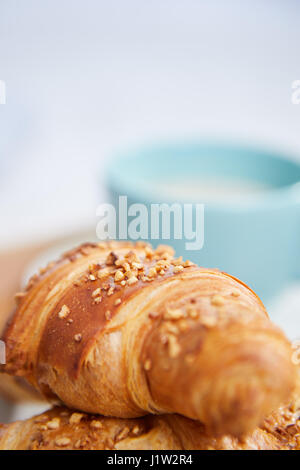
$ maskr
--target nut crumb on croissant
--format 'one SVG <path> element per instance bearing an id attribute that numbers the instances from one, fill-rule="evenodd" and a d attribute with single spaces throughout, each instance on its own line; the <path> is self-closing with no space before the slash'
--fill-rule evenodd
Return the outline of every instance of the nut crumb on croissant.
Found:
<path id="1" fill-rule="evenodd" d="M 295 382 L 295 370 L 290 358 L 290 345 L 281 331 L 272 324 L 261 301 L 246 285 L 229 275 L 216 270 L 201 268 L 180 258 L 173 258 L 173 251 L 162 245 L 155 250 L 147 243 L 104 242 L 97 244 L 85 244 L 67 253 L 58 262 L 49 264 L 40 274 L 32 277 L 4 334 L 7 350 L 7 364 L 0 369 L 10 374 L 23 376 L 49 399 L 61 401 L 71 408 L 87 412 L 129 418 L 141 416 L 150 413 L 179 413 L 204 423 L 209 431 L 217 435 L 230 433 L 240 437 L 260 424 L 265 416 L 289 399 Z M 72 322 L 62 321 L 65 316 L 69 318 L 70 311 Z"/>

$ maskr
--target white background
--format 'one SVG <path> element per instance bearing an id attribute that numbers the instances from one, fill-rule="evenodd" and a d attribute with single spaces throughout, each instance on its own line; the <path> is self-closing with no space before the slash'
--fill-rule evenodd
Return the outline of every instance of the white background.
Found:
<path id="1" fill-rule="evenodd" d="M 0 0 L 0 78 L 6 82 L 8 104 L 0 106 L 0 213 L 1 217 L 0 248 L 71 229 L 90 222 L 95 225 L 95 206 L 106 197 L 103 188 L 103 168 L 115 150 L 133 143 L 148 141 L 161 137 L 205 136 L 210 135 L 230 137 L 294 151 L 300 155 L 300 106 L 291 105 L 291 82 L 300 78 L 300 2 L 296 0 L 207 1 L 187 0 L 112 0 L 108 1 L 90 0 Z"/>

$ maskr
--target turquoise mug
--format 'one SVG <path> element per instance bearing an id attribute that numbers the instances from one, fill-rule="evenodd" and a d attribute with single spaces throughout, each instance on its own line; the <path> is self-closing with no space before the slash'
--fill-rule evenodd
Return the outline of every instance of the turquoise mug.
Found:
<path id="1" fill-rule="evenodd" d="M 155 145 L 133 150 L 117 157 L 113 160 L 108 171 L 107 184 L 111 200 L 118 213 L 119 196 L 127 196 L 127 207 L 137 203 L 144 204 L 149 210 L 152 204 L 193 203 L 193 208 L 200 203 L 204 203 L 204 243 L 202 248 L 197 250 L 186 250 L 186 239 L 178 239 L 172 233 L 169 240 L 161 238 L 153 240 L 150 234 L 145 238 L 155 245 L 163 243 L 171 244 L 175 249 L 177 254 L 193 261 L 202 266 L 221 269 L 241 279 L 251 287 L 266 301 L 281 290 L 285 285 L 300 274 L 300 162 L 274 152 L 236 144 L 209 142 L 187 142 Z"/>

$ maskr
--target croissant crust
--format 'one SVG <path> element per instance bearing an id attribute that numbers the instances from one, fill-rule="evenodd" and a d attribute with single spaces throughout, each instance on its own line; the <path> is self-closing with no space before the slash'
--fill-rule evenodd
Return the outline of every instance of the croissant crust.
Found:
<path id="1" fill-rule="evenodd" d="M 7 364 L 0 369 L 7 373 L 24 377 L 49 399 L 86 412 L 125 418 L 135 418 L 146 414 L 179 413 L 204 423 L 209 431 L 217 435 L 229 433 L 238 436 L 253 430 L 270 412 L 289 399 L 295 383 L 295 370 L 290 358 L 291 352 L 289 343 L 281 331 L 271 323 L 262 302 L 246 285 L 228 274 L 215 270 L 202 268 L 174 257 L 170 247 L 161 246 L 154 250 L 146 243 L 111 242 L 96 244 L 86 244 L 68 253 L 32 278 L 12 317 L 3 338 L 7 346 Z"/>

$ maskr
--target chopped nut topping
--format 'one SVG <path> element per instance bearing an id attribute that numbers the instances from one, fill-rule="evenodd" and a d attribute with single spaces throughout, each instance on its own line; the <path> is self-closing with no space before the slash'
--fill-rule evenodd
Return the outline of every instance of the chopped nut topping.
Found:
<path id="1" fill-rule="evenodd" d="M 79 449 L 81 446 L 81 440 L 80 440 L 76 441 L 76 442 L 74 446 L 75 449 Z"/>
<path id="2" fill-rule="evenodd" d="M 173 271 L 174 273 L 178 273 L 183 271 L 184 269 L 185 268 L 181 265 L 177 265 L 179 266 L 174 266 Z"/>
<path id="3" fill-rule="evenodd" d="M 176 335 L 179 333 L 178 327 L 173 323 L 171 322 L 167 322 L 165 325 L 166 328 L 168 332 Z"/>
<path id="4" fill-rule="evenodd" d="M 126 281 L 124 280 L 122 280 L 120 284 L 123 286 L 127 285 L 126 284 Z"/>
<path id="5" fill-rule="evenodd" d="M 124 274 L 121 270 L 117 270 L 119 271 L 116 271 L 115 275 L 114 279 L 115 277 L 115 281 L 122 281 L 124 278 Z"/>
<path id="6" fill-rule="evenodd" d="M 105 312 L 105 316 L 106 320 L 110 320 L 112 318 L 110 310 L 108 310 Z"/>
<path id="7" fill-rule="evenodd" d="M 124 261 L 123 267 L 125 271 L 125 272 L 129 272 L 130 270 L 130 266 L 128 262 Z"/>
<path id="8" fill-rule="evenodd" d="M 170 265 L 170 263 L 168 261 L 164 260 L 159 260 L 158 262 L 157 260 L 156 266 L 155 264 L 156 269 L 169 269 Z"/>
<path id="9" fill-rule="evenodd" d="M 126 259 L 131 263 L 135 262 L 139 263 L 140 261 L 140 260 L 136 253 L 131 250 L 131 251 L 128 252 L 125 256 Z"/>
<path id="10" fill-rule="evenodd" d="M 151 369 L 152 364 L 150 359 L 147 359 L 144 364 L 144 368 L 147 372 L 148 371 Z"/>
<path id="11" fill-rule="evenodd" d="M 127 282 L 128 285 L 132 285 L 136 283 L 137 281 L 138 283 L 138 278 L 135 276 L 133 276 L 129 278 Z"/>
<path id="12" fill-rule="evenodd" d="M 73 412 L 69 419 L 69 423 L 72 424 L 79 424 L 81 420 L 84 416 L 82 413 L 79 413 L 75 412 L 74 414 Z"/>
<path id="13" fill-rule="evenodd" d="M 116 442 L 120 441 L 126 438 L 128 435 L 130 431 L 128 427 L 127 426 L 123 428 L 124 429 L 120 431 L 116 437 Z"/>
<path id="14" fill-rule="evenodd" d="M 234 297 L 239 297 L 240 296 L 240 292 L 237 290 L 233 290 L 235 291 L 232 291 L 231 295 Z"/>
<path id="15" fill-rule="evenodd" d="M 164 275 L 165 273 L 165 272 L 162 268 L 159 272 L 160 275 Z"/>
<path id="16" fill-rule="evenodd" d="M 60 319 L 64 319 L 65 318 L 69 315 L 70 311 L 70 309 L 65 305 L 64 304 L 58 314 L 58 316 Z"/>
<path id="17" fill-rule="evenodd" d="M 157 275 L 157 271 L 155 267 L 151 267 L 149 270 L 148 275 L 151 279 L 151 277 L 156 277 Z"/>
<path id="18" fill-rule="evenodd" d="M 94 301 L 97 305 L 98 304 L 102 302 L 102 296 L 99 296 L 95 298 Z"/>
<path id="19" fill-rule="evenodd" d="M 100 279 L 101 279 L 107 276 L 110 272 L 108 268 L 102 268 L 104 269 L 100 269 L 97 273 L 97 277 Z"/>
<path id="20" fill-rule="evenodd" d="M 91 275 L 90 273 L 89 278 L 91 281 L 95 281 L 96 279 L 96 278 L 92 273 Z"/>
<path id="21" fill-rule="evenodd" d="M 224 298 L 220 295 L 214 295 L 211 299 L 211 304 L 215 306 L 220 306 L 224 305 Z"/>
<path id="22" fill-rule="evenodd" d="M 152 249 L 151 248 L 147 246 L 146 248 L 145 246 L 145 252 L 146 258 L 150 258 L 150 259 L 152 258 L 154 253 Z"/>
<path id="23" fill-rule="evenodd" d="M 96 289 L 92 292 L 92 297 L 96 297 L 101 293 L 101 289 L 100 287 Z"/>
<path id="24" fill-rule="evenodd" d="M 128 262 L 124 259 L 118 259 L 115 263 L 116 266 L 121 267 L 126 271 L 129 271 L 130 270 L 130 266 Z"/>
<path id="25" fill-rule="evenodd" d="M 59 438 L 55 440 L 55 444 L 60 447 L 64 447 L 69 445 L 71 442 L 72 441 L 68 438 L 66 437 L 62 437 L 60 438 Z"/>
<path id="26" fill-rule="evenodd" d="M 60 425 L 60 418 L 56 417 L 57 418 L 54 418 L 50 421 L 47 423 L 47 428 L 51 430 L 58 429 Z"/>
<path id="27" fill-rule="evenodd" d="M 164 319 L 175 320 L 179 319 L 184 317 L 184 312 L 180 309 L 175 309 L 167 308 L 167 310 L 164 315 Z"/>
<path id="28" fill-rule="evenodd" d="M 177 341 L 176 337 L 171 335 L 168 338 L 168 352 L 170 357 L 173 358 L 177 357 L 181 350 L 181 348 Z"/>
<path id="29" fill-rule="evenodd" d="M 188 315 L 192 318 L 195 319 L 199 317 L 199 312 L 196 308 L 190 307 L 188 307 L 187 310 Z"/>
<path id="30" fill-rule="evenodd" d="M 115 300 L 114 305 L 116 306 L 121 304 L 121 299 L 119 298 Z"/>
<path id="31" fill-rule="evenodd" d="M 114 252 L 110 252 L 106 259 L 106 265 L 111 266 L 112 264 L 113 266 L 116 260 L 117 262 L 118 257 L 117 256 Z"/>
<path id="32" fill-rule="evenodd" d="M 140 431 L 140 429 L 138 425 L 135 425 L 131 432 L 132 432 L 133 435 L 138 435 Z"/>
<path id="33" fill-rule="evenodd" d="M 74 340 L 77 342 L 80 342 L 82 340 L 82 336 L 79 332 L 79 334 L 77 334 L 74 336 Z"/>
<path id="34" fill-rule="evenodd" d="M 94 429 L 98 429 L 102 428 L 102 424 L 101 421 L 97 420 L 92 420 L 90 424 L 90 427 Z"/>
<path id="35" fill-rule="evenodd" d="M 107 292 L 107 296 L 111 296 L 114 292 L 114 287 L 110 287 Z"/>
<path id="36" fill-rule="evenodd" d="M 195 264 L 189 260 L 187 260 L 181 264 L 185 267 L 188 267 L 195 266 Z"/>
<path id="37" fill-rule="evenodd" d="M 143 264 L 136 262 L 132 262 L 132 267 L 138 270 L 144 269 L 143 268 Z"/>

